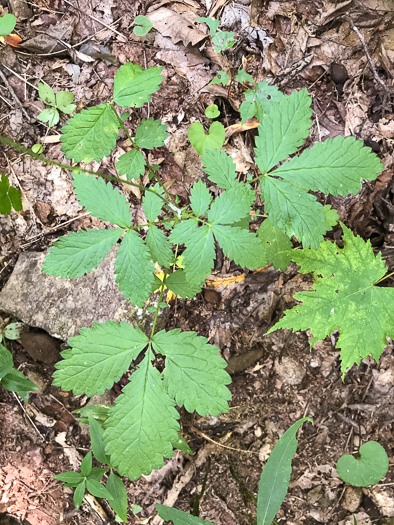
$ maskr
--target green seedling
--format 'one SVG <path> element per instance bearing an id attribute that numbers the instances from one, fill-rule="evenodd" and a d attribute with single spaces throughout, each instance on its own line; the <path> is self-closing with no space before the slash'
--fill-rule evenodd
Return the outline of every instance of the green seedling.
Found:
<path id="1" fill-rule="evenodd" d="M 153 25 L 151 21 L 145 16 L 141 15 L 138 15 L 134 20 L 135 27 L 134 27 L 133 31 L 136 36 L 144 36 L 152 29 Z"/>
<path id="2" fill-rule="evenodd" d="M 12 355 L 5 345 L 0 343 L 0 384 L 6 391 L 15 392 L 27 403 L 29 398 L 29 393 L 40 389 L 31 381 L 26 378 L 21 372 L 14 368 Z M 13 339 L 17 337 L 18 326 L 13 326 L 9 325 L 4 329 L 2 329 L 1 334 L 4 344 L 6 339 Z M 17 322 L 12 324 L 17 325 Z"/>
<path id="3" fill-rule="evenodd" d="M 380 444 L 374 441 L 370 441 L 362 445 L 359 450 L 358 458 L 350 454 L 341 456 L 337 464 L 337 472 L 340 478 L 347 484 L 358 487 L 368 487 L 377 483 L 384 478 L 389 468 L 389 460 L 386 451 Z"/>
<path id="4" fill-rule="evenodd" d="M 46 122 L 50 127 L 54 126 L 59 122 L 60 118 L 59 112 L 66 114 L 71 114 L 76 110 L 76 105 L 72 103 L 74 99 L 74 94 L 70 92 L 61 91 L 55 94 L 53 90 L 48 85 L 38 82 L 39 97 L 44 103 L 50 107 L 45 109 L 38 115 L 37 119 L 42 122 Z"/>
<path id="5" fill-rule="evenodd" d="M 10 185 L 8 177 L 3 173 L 0 180 L 0 214 L 10 214 L 12 209 L 16 211 L 21 211 L 23 207 L 22 205 L 21 194 L 20 190 Z"/>
<path id="6" fill-rule="evenodd" d="M 210 119 L 217 118 L 220 114 L 220 112 L 217 105 L 216 104 L 212 104 L 205 109 L 205 114 L 207 118 L 212 118 Z"/>

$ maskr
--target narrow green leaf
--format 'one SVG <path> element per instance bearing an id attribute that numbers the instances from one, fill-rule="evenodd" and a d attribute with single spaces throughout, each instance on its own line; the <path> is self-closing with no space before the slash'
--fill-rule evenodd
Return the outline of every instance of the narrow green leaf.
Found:
<path id="1" fill-rule="evenodd" d="M 168 135 L 166 132 L 167 126 L 163 124 L 161 120 L 155 120 L 151 117 L 147 119 L 142 119 L 140 124 L 137 128 L 135 137 L 135 141 L 138 147 L 145 149 L 150 149 L 162 147 Z"/>
<path id="2" fill-rule="evenodd" d="M 210 126 L 208 133 L 206 135 L 204 128 L 200 122 L 196 122 L 191 125 L 188 130 L 188 136 L 192 145 L 200 155 L 204 155 L 207 150 L 219 149 L 223 146 L 225 139 L 225 127 L 219 122 L 215 121 Z"/>
<path id="3" fill-rule="evenodd" d="M 190 204 L 193 211 L 197 217 L 204 215 L 208 209 L 212 199 L 210 192 L 205 184 L 200 180 L 193 184 L 191 189 Z"/>
<path id="4" fill-rule="evenodd" d="M 309 129 L 312 124 L 311 118 L 312 112 L 310 107 L 311 103 L 311 97 L 309 97 L 306 88 L 299 91 L 293 91 L 290 96 L 284 96 L 279 102 L 271 102 L 269 112 L 259 127 L 259 134 L 256 138 L 256 163 L 263 174 L 267 173 L 270 169 L 277 165 L 281 160 L 288 158 L 291 154 L 296 152 L 298 147 L 302 145 L 305 139 L 309 134 Z"/>
<path id="5" fill-rule="evenodd" d="M 112 496 L 110 492 L 98 481 L 90 478 L 88 478 L 86 482 L 86 487 L 87 489 L 93 496 L 101 498 L 105 498 L 111 501 L 112 497 Z"/>
<path id="6" fill-rule="evenodd" d="M 264 201 L 264 210 L 268 215 L 273 225 L 276 226 L 290 237 L 294 235 L 306 247 L 310 246 L 317 249 L 323 239 L 326 229 L 325 223 L 326 219 L 322 205 L 317 201 L 316 197 L 306 192 L 306 190 L 287 181 L 271 178 L 273 177 L 263 177 L 261 185 Z"/>
<path id="7" fill-rule="evenodd" d="M 247 216 L 250 211 L 255 199 L 255 192 L 249 186 L 242 183 L 238 183 L 228 190 L 224 191 L 219 197 L 215 199 L 211 206 L 210 210 L 208 214 L 208 219 L 211 224 L 232 224 Z"/>
<path id="8" fill-rule="evenodd" d="M 148 299 L 154 279 L 153 277 L 154 265 L 150 262 L 151 256 L 146 246 L 138 234 L 133 230 L 128 230 L 125 235 L 118 250 L 115 262 L 115 267 L 116 281 L 119 286 L 119 290 L 123 292 L 125 299 L 129 299 L 131 303 L 142 308 L 144 302 Z"/>
<path id="9" fill-rule="evenodd" d="M 126 489 L 121 479 L 111 470 L 110 474 L 107 481 L 106 488 L 113 498 L 109 502 L 110 506 L 119 517 L 125 522 L 127 522 L 127 494 Z"/>
<path id="10" fill-rule="evenodd" d="M 95 457 L 100 463 L 104 464 L 108 464 L 108 459 L 105 453 L 105 444 L 103 438 L 104 431 L 100 423 L 90 414 L 88 418 L 90 433 L 92 450 Z"/>
<path id="11" fill-rule="evenodd" d="M 271 220 L 267 217 L 257 231 L 258 235 L 264 244 L 268 263 L 273 264 L 275 269 L 280 269 L 285 272 L 291 261 L 291 255 L 289 252 L 293 246 L 290 238 L 277 227 L 272 224 Z"/>
<path id="12" fill-rule="evenodd" d="M 277 175 L 288 181 L 292 182 L 312 191 L 318 190 L 327 194 L 347 196 L 348 192 L 357 194 L 361 188 L 361 179 L 370 180 L 375 180 L 384 167 L 379 158 L 368 148 L 364 147 L 363 141 L 350 137 L 337 136 L 333 139 L 329 138 L 324 142 L 318 142 L 311 148 L 303 151 L 299 157 L 295 156 L 289 161 L 282 164 L 273 174 Z"/>
<path id="13" fill-rule="evenodd" d="M 82 162 L 89 163 L 93 160 L 100 161 L 105 157 L 108 157 L 111 151 L 115 149 L 119 128 L 119 123 L 109 104 L 107 104 L 91 107 L 72 117 L 62 129 L 61 141 L 63 144 L 61 150 L 64 152 L 67 159 L 72 159 L 76 162 Z"/>
<path id="14" fill-rule="evenodd" d="M 101 178 L 96 178 L 91 175 L 81 174 L 74 174 L 73 183 L 78 200 L 82 206 L 83 206 L 95 216 L 103 220 L 122 227 L 129 227 L 132 221 L 132 217 L 129 206 L 124 195 L 121 195 L 118 188 L 113 187 L 111 183 L 107 183 Z"/>
<path id="15" fill-rule="evenodd" d="M 13 367 L 13 360 L 11 352 L 3 345 L 0 342 L 0 379 L 7 375 L 11 370 Z"/>
<path id="16" fill-rule="evenodd" d="M 281 506 L 288 490 L 290 480 L 292 461 L 297 449 L 298 441 L 296 437 L 297 430 L 306 421 L 313 422 L 310 418 L 306 417 L 299 420 L 288 429 L 279 440 L 267 461 L 260 478 L 257 507 L 257 525 L 270 525 L 274 519 L 276 514 Z"/>
<path id="17" fill-rule="evenodd" d="M 237 227 L 218 224 L 215 224 L 212 228 L 215 237 L 225 254 L 227 254 L 231 260 L 243 267 L 250 268 L 257 268 L 265 265 L 266 258 L 265 247 L 259 238 L 255 234 Z"/>
<path id="18" fill-rule="evenodd" d="M 114 101 L 123 108 L 130 107 L 140 108 L 145 103 L 150 102 L 151 98 L 150 95 L 158 90 L 159 84 L 163 81 L 163 76 L 161 75 L 162 67 L 152 67 L 145 70 L 139 65 L 130 63 L 126 63 L 119 68 L 115 76 L 114 85 Z"/>
<path id="19" fill-rule="evenodd" d="M 175 294 L 182 298 L 191 298 L 195 296 L 201 290 L 201 286 L 195 285 L 188 280 L 187 273 L 183 270 L 177 270 L 169 275 L 166 280 L 166 286 Z"/>
<path id="20" fill-rule="evenodd" d="M 164 505 L 156 504 L 156 508 L 161 518 L 167 521 L 173 521 L 174 525 L 205 525 L 203 524 L 211 525 L 215 525 L 211 522 L 205 521 L 197 517 L 187 513 Z"/>
<path id="21" fill-rule="evenodd" d="M 66 483 L 78 484 L 83 480 L 83 476 L 80 472 L 68 471 L 70 472 L 65 472 L 54 476 L 54 479 L 56 479 Z"/>
<path id="22" fill-rule="evenodd" d="M 76 510 L 80 510 L 79 509 L 82 503 L 84 497 L 86 484 L 85 480 L 78 485 L 77 486 L 74 492 L 74 497 L 73 497 Z"/>
<path id="23" fill-rule="evenodd" d="M 151 189 L 155 190 L 156 194 L 151 191 L 146 191 L 142 203 L 144 212 L 147 217 L 149 222 L 153 222 L 161 212 L 162 207 L 164 203 L 163 199 L 158 196 L 163 196 L 163 191 L 157 182 Z"/>
<path id="24" fill-rule="evenodd" d="M 116 168 L 119 172 L 119 175 L 126 175 L 128 180 L 138 180 L 139 177 L 145 173 L 145 169 L 146 163 L 145 159 L 143 155 L 138 149 L 133 149 L 120 156 L 118 161 L 116 164 Z"/>
<path id="25" fill-rule="evenodd" d="M 111 462 L 121 475 L 127 476 L 132 480 L 136 480 L 143 474 L 148 475 L 154 469 L 159 468 L 164 464 L 163 457 L 171 457 L 173 448 L 172 444 L 177 438 L 179 414 L 174 406 L 174 402 L 165 391 L 161 376 L 158 370 L 152 366 L 151 360 L 153 356 L 149 350 L 145 357 L 116 401 L 116 405 L 110 409 L 110 414 L 106 424 L 104 439 L 107 444 L 107 453 L 111 458 Z"/>
<path id="26" fill-rule="evenodd" d="M 215 149 L 217 150 L 207 150 L 202 158 L 202 161 L 205 167 L 204 171 L 208 174 L 209 180 L 221 188 L 228 190 L 236 184 L 236 167 L 231 157 L 226 152 Z"/>
<path id="27" fill-rule="evenodd" d="M 119 227 L 114 229 L 82 230 L 78 232 L 69 232 L 68 236 L 62 237 L 53 245 L 43 263 L 42 271 L 49 275 L 72 278 L 81 276 L 96 268 L 120 237 L 123 232 Z"/>
<path id="28" fill-rule="evenodd" d="M 185 454 L 194 455 L 194 453 L 184 438 L 180 435 L 178 435 L 178 439 L 173 443 L 173 447 L 185 453 Z"/>
<path id="29" fill-rule="evenodd" d="M 231 378 L 225 371 L 227 364 L 225 360 L 219 356 L 219 349 L 213 345 L 207 344 L 207 339 L 199 336 L 194 332 L 182 332 L 178 329 L 167 331 L 162 331 L 154 335 L 152 342 L 156 352 L 166 356 L 164 375 L 165 386 L 170 396 L 175 398 L 179 406 L 184 405 L 189 412 L 197 411 L 202 417 L 209 413 L 213 416 L 229 410 L 227 401 L 232 397 L 226 385 L 231 382 Z"/>
<path id="30" fill-rule="evenodd" d="M 172 247 L 168 239 L 162 230 L 153 225 L 151 225 L 148 230 L 146 238 L 146 244 L 148 248 L 151 255 L 153 261 L 166 268 L 169 268 L 173 262 L 174 256 L 173 257 Z"/>
<path id="31" fill-rule="evenodd" d="M 93 323 L 93 328 L 82 328 L 80 335 L 70 338 L 68 342 L 71 348 L 61 354 L 65 358 L 54 366 L 58 369 L 54 374 L 54 386 L 61 386 L 63 390 L 73 390 L 75 394 L 86 393 L 89 397 L 97 393 L 101 394 L 107 389 L 112 387 L 113 383 L 119 380 L 122 375 L 129 367 L 132 360 L 136 359 L 150 340 L 138 328 L 134 328 L 128 324 L 123 322 L 119 324 L 112 321 L 105 323 Z"/>
<path id="32" fill-rule="evenodd" d="M 92 453 L 93 452 L 89 451 L 84 458 L 81 463 L 81 464 L 80 468 L 82 476 L 87 477 L 90 473 L 92 469 Z"/>
<path id="33" fill-rule="evenodd" d="M 31 381 L 26 378 L 22 373 L 14 368 L 12 368 L 1 380 L 1 384 L 7 391 L 16 392 L 26 401 L 26 397 L 28 399 L 27 393 L 39 390 L 38 386 Z"/>

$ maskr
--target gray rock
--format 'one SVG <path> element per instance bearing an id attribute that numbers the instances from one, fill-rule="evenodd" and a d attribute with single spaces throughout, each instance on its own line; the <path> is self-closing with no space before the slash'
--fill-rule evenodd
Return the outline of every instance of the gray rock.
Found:
<path id="1" fill-rule="evenodd" d="M 275 370 L 283 382 L 288 385 L 297 385 L 301 383 L 305 375 L 305 370 L 302 364 L 294 359 L 288 356 L 284 356 L 281 362 L 277 361 L 275 364 Z"/>
<path id="2" fill-rule="evenodd" d="M 139 308 L 126 301 L 115 282 L 114 267 L 114 261 L 116 252 L 114 248 L 106 257 L 96 270 L 80 278 L 70 279 L 57 278 L 41 273 L 42 264 L 47 253 L 25 252 L 20 255 L 13 272 L 0 294 L 0 311 L 10 314 L 21 320 L 27 325 L 44 329 L 52 336 L 65 341 L 70 337 L 78 334 L 81 328 L 91 326 L 94 321 L 103 322 L 107 320 L 122 321 L 128 322 L 134 326 L 138 326 L 148 335 L 155 315 L 147 312 L 147 307 L 157 302 L 157 296 L 152 294 L 149 301 L 145 303 L 144 308 Z M 160 312 L 156 327 L 157 331 L 163 328 L 166 322 L 168 314 L 166 309 Z"/>

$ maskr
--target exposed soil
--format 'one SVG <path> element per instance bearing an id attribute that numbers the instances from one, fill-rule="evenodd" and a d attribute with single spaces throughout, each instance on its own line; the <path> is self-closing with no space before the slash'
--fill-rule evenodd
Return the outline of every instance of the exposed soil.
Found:
<path id="1" fill-rule="evenodd" d="M 226 150 L 232 155 L 240 175 L 257 170 L 252 160 L 255 134 L 253 122 L 242 127 L 238 110 L 244 88 L 237 83 L 229 89 L 208 84 L 218 70 L 245 67 L 256 81 L 268 80 L 286 93 L 306 87 L 313 98 L 314 122 L 309 144 L 342 134 L 362 140 L 380 156 L 386 169 L 375 182 L 364 183 L 359 195 L 346 198 L 317 196 L 338 210 L 341 220 L 381 252 L 389 271 L 394 271 L 394 111 L 393 107 L 394 15 L 392 0 L 296 1 L 244 0 L 240 2 L 183 0 L 175 2 L 100 0 L 72 2 L 65 0 L 27 2 L 12 0 L 0 3 L 19 18 L 15 31 L 24 40 L 19 49 L 0 43 L 0 132 L 27 146 L 43 142 L 46 156 L 63 162 L 59 139 L 62 122 L 51 129 L 36 119 L 43 107 L 36 90 L 37 81 L 43 80 L 55 90 L 73 91 L 78 109 L 105 102 L 111 96 L 114 75 L 119 65 L 128 62 L 163 67 L 164 81 L 149 105 L 134 111 L 128 123 L 132 129 L 147 116 L 163 119 L 171 136 L 165 147 L 150 152 L 150 164 L 160 164 L 160 173 L 170 193 L 186 204 L 189 186 L 201 176 L 201 161 L 186 137 L 191 122 L 209 123 L 203 111 L 211 103 L 218 104 L 226 129 Z M 394 525 L 393 421 L 394 344 L 387 345 L 379 363 L 368 359 L 350 370 L 342 381 L 334 334 L 309 351 L 308 334 L 277 332 L 264 336 L 286 308 L 294 304 L 293 293 L 307 288 L 310 281 L 292 267 L 285 273 L 268 268 L 245 275 L 219 253 L 212 278 L 222 282 L 216 289 L 210 282 L 194 300 L 173 301 L 167 327 L 195 330 L 220 348 L 232 376 L 230 413 L 214 418 L 181 412 L 182 432 L 195 454 L 191 457 L 179 452 L 160 470 L 133 483 L 125 479 L 130 503 L 144 508 L 138 516 L 129 513 L 129 524 L 158 523 L 154 504 L 165 503 L 187 511 L 198 510 L 200 517 L 220 525 L 248 525 L 256 522 L 255 502 L 261 470 L 276 441 L 295 420 L 310 415 L 315 425 L 307 423 L 301 428 L 289 492 L 276 519 L 281 524 L 367 524 Z M 51 385 L 54 362 L 28 352 L 19 342 L 9 342 L 15 365 L 41 388 L 30 396 L 28 405 L 13 394 L 0 389 L 0 524 L 19 523 L 35 525 L 115 523 L 114 514 L 105 501 L 86 498 L 79 512 L 74 509 L 71 489 L 65 489 L 52 476 L 78 467 L 90 444 L 87 426 L 77 423 L 72 411 L 88 403 L 86 396 L 74 396 Z M 87 215 L 72 194 L 71 174 L 43 164 L 0 144 L 0 168 L 23 193 L 24 211 L 0 217 L 0 289 L 7 281 L 19 254 L 25 250 L 44 251 L 64 233 L 101 224 Z M 236 31 L 236 44 L 224 59 L 201 41 L 192 44 L 194 35 L 184 29 L 180 37 L 170 29 L 153 30 L 145 37 L 136 37 L 132 31 L 135 15 L 152 13 L 163 6 L 188 21 L 200 16 L 222 17 L 222 29 Z M 388 452 L 391 467 L 386 477 L 377 485 L 363 490 L 345 485 L 336 474 L 335 464 L 342 454 L 356 451 L 363 442 L 377 440 Z M 129 146 L 124 136 L 110 157 L 89 167 L 117 176 L 115 161 Z M 267 31 L 263 39 L 249 37 L 240 14 L 246 10 L 251 24 Z M 122 188 L 137 216 L 141 211 L 141 191 Z M 95 401 L 113 402 L 123 384 L 118 385 Z M 328 238 L 340 240 L 339 225 Z M 148 177 L 138 182 L 147 185 Z"/>

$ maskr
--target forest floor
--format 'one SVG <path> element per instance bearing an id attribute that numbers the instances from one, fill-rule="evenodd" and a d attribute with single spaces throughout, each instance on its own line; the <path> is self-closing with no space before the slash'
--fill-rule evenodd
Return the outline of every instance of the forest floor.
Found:
<path id="1" fill-rule="evenodd" d="M 111 96 L 115 71 L 124 62 L 163 67 L 164 81 L 149 106 L 133 111 L 131 126 L 149 115 L 166 122 L 170 136 L 165 146 L 150 152 L 150 164 L 158 164 L 169 192 L 186 205 L 190 187 L 202 174 L 200 158 L 187 140 L 187 129 L 192 122 L 208 123 L 204 110 L 211 103 L 217 103 L 226 132 L 225 150 L 234 158 L 239 174 L 254 173 L 253 151 L 256 121 L 242 125 L 238 110 L 246 87 L 236 83 L 228 87 L 209 84 L 218 70 L 234 71 L 244 68 L 256 81 L 267 80 L 286 93 L 306 87 L 313 98 L 313 125 L 308 145 L 337 135 L 354 136 L 379 155 L 386 169 L 374 182 L 364 183 L 359 195 L 346 198 L 318 195 L 319 200 L 336 208 L 342 221 L 381 252 L 389 271 L 394 271 L 394 8 L 392 0 L 314 0 L 284 1 L 258 0 L 194 0 L 122 2 L 118 0 L 10 0 L 10 10 L 17 18 L 16 33 L 23 39 L 18 48 L 0 43 L 0 132 L 28 147 L 42 142 L 47 157 L 63 162 L 59 132 L 66 119 L 51 128 L 36 119 L 44 105 L 38 96 L 37 81 L 44 81 L 55 90 L 73 91 L 78 110 L 105 102 Z M 230 412 L 214 418 L 181 412 L 182 433 L 195 455 L 178 452 L 159 470 L 132 483 L 126 480 L 129 503 L 142 506 L 140 515 L 129 514 L 129 524 L 159 523 L 154 504 L 165 503 L 186 511 L 198 508 L 200 517 L 220 525 L 248 525 L 256 522 L 255 502 L 259 477 L 268 455 L 283 432 L 300 417 L 310 416 L 315 423 L 302 426 L 288 494 L 276 519 L 282 524 L 394 525 L 393 419 L 394 344 L 387 346 L 378 364 L 370 358 L 351 368 L 342 380 L 334 335 L 310 349 L 306 332 L 264 334 L 293 302 L 294 293 L 309 286 L 305 277 L 298 274 L 294 265 L 284 273 L 267 266 L 259 273 L 246 273 L 218 255 L 211 280 L 194 300 L 174 300 L 166 318 L 167 327 L 194 330 L 219 347 L 232 375 Z M 24 340 L 8 342 L 16 366 L 41 387 L 26 404 L 12 393 L 0 389 L 0 524 L 17 523 L 37 525 L 114 523 L 114 514 L 106 502 L 86 498 L 79 512 L 74 509 L 71 489 L 65 489 L 52 476 L 77 467 L 91 445 L 87 427 L 77 422 L 72 411 L 88 403 L 86 396 L 75 396 L 51 385 L 59 345 L 30 311 Z M 0 168 L 23 193 L 23 211 L 0 217 L 0 290 L 7 284 L 21 252 L 44 252 L 62 235 L 81 228 L 98 227 L 101 223 L 82 210 L 73 194 L 70 174 L 0 146 Z M 363 442 L 377 440 L 388 452 L 392 469 L 378 485 L 365 489 L 346 486 L 338 477 L 335 466 L 341 454 L 355 452 Z M 223 56 L 215 53 L 205 38 L 206 26 L 194 21 L 201 15 L 221 20 L 221 29 L 236 32 L 236 45 Z M 110 157 L 90 167 L 117 176 L 114 164 L 129 145 L 124 137 Z M 154 29 L 142 38 L 133 33 L 133 20 L 139 13 L 155 19 Z M 125 185 L 121 188 L 137 215 L 141 209 L 141 190 Z M 123 381 L 95 401 L 114 402 Z M 0 304 L 0 323 L 13 318 Z M 30 340 L 42 334 L 40 353 Z M 337 241 L 341 235 L 339 225 L 328 237 Z M 145 176 L 137 182 L 147 184 Z"/>

